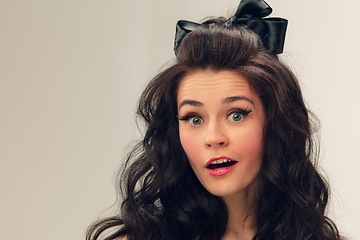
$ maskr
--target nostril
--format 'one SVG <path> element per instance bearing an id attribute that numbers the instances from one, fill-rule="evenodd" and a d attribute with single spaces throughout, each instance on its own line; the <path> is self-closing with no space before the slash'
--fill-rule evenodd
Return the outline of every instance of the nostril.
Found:
<path id="1" fill-rule="evenodd" d="M 217 145 L 221 146 L 224 145 L 224 142 L 219 142 Z M 209 147 L 213 147 L 211 146 L 215 145 L 217 144 L 205 144 Z"/>

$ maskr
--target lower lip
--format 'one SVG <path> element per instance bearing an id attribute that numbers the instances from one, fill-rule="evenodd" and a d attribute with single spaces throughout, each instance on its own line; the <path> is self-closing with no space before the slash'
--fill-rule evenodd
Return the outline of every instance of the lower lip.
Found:
<path id="1" fill-rule="evenodd" d="M 213 176 L 222 176 L 227 174 L 231 172 L 235 167 L 237 163 L 233 164 L 232 166 L 223 168 L 212 169 L 206 168 L 209 173 Z"/>

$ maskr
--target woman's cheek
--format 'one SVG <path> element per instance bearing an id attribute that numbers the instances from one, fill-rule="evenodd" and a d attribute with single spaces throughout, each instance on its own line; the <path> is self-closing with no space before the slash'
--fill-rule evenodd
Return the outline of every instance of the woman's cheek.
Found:
<path id="1" fill-rule="evenodd" d="M 262 155 L 263 143 L 263 138 L 262 129 L 259 129 L 255 131 L 250 130 L 237 135 L 237 136 L 233 138 L 235 143 L 236 147 L 240 153 L 238 154 L 249 156 L 257 156 Z"/>
<path id="2" fill-rule="evenodd" d="M 196 154 L 199 153 L 199 145 L 195 143 L 199 142 L 197 140 L 196 142 L 196 137 L 190 134 L 180 130 L 180 141 L 183 148 L 190 162 L 192 161 L 189 159 L 196 159 Z"/>

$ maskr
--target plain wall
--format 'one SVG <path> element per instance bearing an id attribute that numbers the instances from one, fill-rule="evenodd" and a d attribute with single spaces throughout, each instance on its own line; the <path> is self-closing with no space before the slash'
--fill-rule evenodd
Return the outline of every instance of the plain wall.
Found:
<path id="1" fill-rule="evenodd" d="M 239 1 L 229 0 L 75 0 L 0 0 L 0 235 L 0 239 L 73 240 L 84 239 L 86 227 L 115 202 L 114 174 L 124 159 L 127 144 L 139 136 L 134 117 L 136 103 L 146 83 L 160 70 L 163 65 L 174 58 L 173 43 L 176 22 L 180 19 L 198 21 L 210 15 L 228 15 L 236 9 Z M 322 139 L 321 165 L 329 177 L 333 193 L 330 215 L 348 239 L 360 239 L 360 173 L 360 158 L 357 152 L 360 148 L 360 106 L 359 81 L 360 31 L 358 13 L 360 2 L 356 0 L 267 0 L 274 10 L 272 16 L 286 17 L 289 22 L 283 58 L 300 78 L 305 98 L 311 110 L 318 116 L 322 123 L 321 133 Z"/>

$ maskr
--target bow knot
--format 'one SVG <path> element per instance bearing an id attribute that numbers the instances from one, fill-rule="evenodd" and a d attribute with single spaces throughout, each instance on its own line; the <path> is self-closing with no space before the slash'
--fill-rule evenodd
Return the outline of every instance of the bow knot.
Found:
<path id="1" fill-rule="evenodd" d="M 263 18 L 270 15 L 273 9 L 263 0 L 242 0 L 239 5 L 235 15 L 229 18 L 224 24 L 225 26 L 244 25 L 258 35 L 265 48 L 274 54 L 278 54 L 282 53 L 285 39 L 285 35 L 288 21 L 283 18 Z M 177 55 L 178 48 L 182 40 L 186 35 L 200 26 L 200 24 L 183 20 L 177 22 L 174 46 L 175 55 Z"/>

